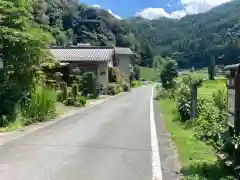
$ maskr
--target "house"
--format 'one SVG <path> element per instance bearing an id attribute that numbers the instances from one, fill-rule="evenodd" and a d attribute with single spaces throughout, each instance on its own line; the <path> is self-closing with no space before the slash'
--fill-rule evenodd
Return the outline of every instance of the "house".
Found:
<path id="1" fill-rule="evenodd" d="M 130 48 L 116 47 L 114 48 L 115 54 L 115 56 L 117 64 L 116 65 L 119 69 L 121 73 L 124 77 L 130 78 L 131 74 L 132 70 L 133 72 L 133 68 L 132 66 L 133 62 L 132 62 L 134 59 L 134 54 L 131 50 Z"/>
<path id="2" fill-rule="evenodd" d="M 54 47 L 50 48 L 50 51 L 55 58 L 61 63 L 62 69 L 64 75 L 63 79 L 66 80 L 68 79 L 67 75 L 71 74 L 73 69 L 78 68 L 83 72 L 90 72 L 94 73 L 98 81 L 104 86 L 102 87 L 107 87 L 108 81 L 108 68 L 114 67 L 118 67 L 120 71 L 124 76 L 129 78 L 132 70 L 131 63 L 133 57 L 133 53 L 130 48 L 108 47 L 97 46 L 83 45 L 78 46 L 74 46 L 67 48 L 58 47 Z"/>

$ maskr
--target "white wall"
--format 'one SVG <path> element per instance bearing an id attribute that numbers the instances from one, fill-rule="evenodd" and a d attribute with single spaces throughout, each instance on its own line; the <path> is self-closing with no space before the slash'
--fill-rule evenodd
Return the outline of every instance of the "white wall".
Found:
<path id="1" fill-rule="evenodd" d="M 108 62 L 101 62 L 98 64 L 97 73 L 97 80 L 100 81 L 98 82 L 102 84 L 104 88 L 106 88 L 108 84 Z"/>
<path id="2" fill-rule="evenodd" d="M 131 68 L 130 70 L 129 66 L 131 63 L 131 56 L 129 55 L 116 55 L 116 58 L 119 59 L 119 63 L 117 67 L 118 67 L 122 75 L 127 78 L 130 78 L 131 72 Z"/>

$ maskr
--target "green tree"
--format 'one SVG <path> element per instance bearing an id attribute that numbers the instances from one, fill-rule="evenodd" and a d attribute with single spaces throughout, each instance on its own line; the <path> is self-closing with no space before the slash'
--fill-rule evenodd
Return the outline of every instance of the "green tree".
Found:
<path id="1" fill-rule="evenodd" d="M 135 65 L 134 70 L 134 75 L 135 79 L 139 81 L 140 79 L 140 66 L 139 65 Z"/>
<path id="2" fill-rule="evenodd" d="M 152 67 L 153 59 L 153 54 L 152 49 L 149 43 L 148 42 L 144 42 L 142 45 L 141 50 L 141 65 L 144 66 L 148 67 Z"/>
<path id="3" fill-rule="evenodd" d="M 2 0 L 0 3 L 1 22 L 0 27 L 0 45 L 1 47 L 0 56 L 3 60 L 4 64 L 4 68 L 0 70 L 1 83 L 0 84 L 0 125 L 6 125 L 9 121 L 14 120 L 14 115 L 17 105 L 24 100 L 24 99 L 30 92 L 39 73 L 38 65 L 51 59 L 48 52 L 47 46 L 51 41 L 51 36 L 37 25 L 36 23 L 32 21 L 33 18 L 31 13 L 32 1 L 24 0 L 18 1 Z"/>
<path id="4" fill-rule="evenodd" d="M 165 89 L 169 89 L 174 87 L 174 78 L 178 76 L 177 70 L 177 66 L 176 62 L 170 59 L 169 59 L 163 64 L 163 68 L 162 71 L 160 75 L 160 80 L 161 78 L 162 85 Z"/>
<path id="5" fill-rule="evenodd" d="M 159 79 L 159 77 L 161 73 L 163 67 L 164 61 L 164 59 L 160 56 L 155 56 L 154 58 L 152 67 L 153 67 L 155 74 L 157 79 Z"/>

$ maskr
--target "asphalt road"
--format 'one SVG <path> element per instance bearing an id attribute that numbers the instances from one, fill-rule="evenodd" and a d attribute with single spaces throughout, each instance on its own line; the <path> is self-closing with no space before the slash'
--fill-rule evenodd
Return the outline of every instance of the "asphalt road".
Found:
<path id="1" fill-rule="evenodd" d="M 88 109 L 80 113 L 47 127 L 0 146 L 0 180 L 152 180 L 152 159 L 150 123 L 150 101 L 152 86 L 135 89 L 131 92 Z"/>

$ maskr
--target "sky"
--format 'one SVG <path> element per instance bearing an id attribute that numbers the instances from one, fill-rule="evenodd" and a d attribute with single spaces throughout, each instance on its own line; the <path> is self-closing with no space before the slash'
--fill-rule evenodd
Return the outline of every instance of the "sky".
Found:
<path id="1" fill-rule="evenodd" d="M 174 18 L 178 19 L 183 17 L 189 14 L 196 14 L 206 12 L 215 7 L 224 3 L 232 1 L 233 0 L 117 0 L 80 0 L 81 3 L 87 4 L 96 8 L 101 8 L 105 9 L 114 16 L 119 19 L 126 18 L 134 16 L 139 16 L 148 19 L 156 19 L 162 17 Z"/>

